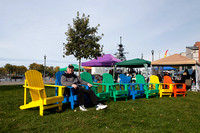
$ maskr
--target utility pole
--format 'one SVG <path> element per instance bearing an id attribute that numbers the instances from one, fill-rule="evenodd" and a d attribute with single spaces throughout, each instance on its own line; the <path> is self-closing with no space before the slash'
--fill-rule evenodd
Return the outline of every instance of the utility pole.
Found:
<path id="1" fill-rule="evenodd" d="M 44 55 L 44 76 L 43 76 L 45 80 L 45 76 L 46 64 L 46 55 Z"/>
<path id="2" fill-rule="evenodd" d="M 154 61 L 154 50 L 151 51 L 152 55 L 152 61 Z"/>

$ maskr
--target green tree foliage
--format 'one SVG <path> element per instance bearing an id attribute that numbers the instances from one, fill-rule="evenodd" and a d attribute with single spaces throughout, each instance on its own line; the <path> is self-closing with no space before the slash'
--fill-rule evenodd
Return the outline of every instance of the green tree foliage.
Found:
<path id="1" fill-rule="evenodd" d="M 6 75 L 6 73 L 5 68 L 1 67 L 0 68 L 0 78 L 4 78 Z"/>
<path id="2" fill-rule="evenodd" d="M 55 74 L 54 68 L 51 66 L 50 67 L 46 67 L 46 73 L 49 75 L 47 76 L 53 77 Z"/>
<path id="3" fill-rule="evenodd" d="M 79 76 L 80 74 L 81 58 L 89 59 L 96 58 L 102 55 L 103 47 L 103 45 L 101 45 L 98 43 L 102 38 L 103 34 L 100 36 L 95 35 L 99 32 L 97 32 L 99 25 L 100 27 L 99 23 L 96 27 L 90 27 L 89 24 L 89 15 L 86 17 L 84 13 L 80 19 L 79 14 L 79 12 L 77 12 L 77 17 L 73 19 L 73 25 L 72 27 L 69 23 L 68 26 L 68 31 L 65 33 L 67 37 L 67 44 L 63 43 L 65 52 L 64 51 L 64 55 L 68 56 L 69 55 L 74 55 L 77 60 L 79 60 Z"/>
<path id="4" fill-rule="evenodd" d="M 45 71 L 45 78 L 47 76 L 54 77 L 56 72 L 60 71 L 59 70 L 59 67 L 54 68 L 53 66 L 48 67 L 50 66 L 46 66 Z M 43 74 L 44 74 L 44 66 L 42 64 L 32 63 L 31 65 L 30 63 L 29 70 L 37 70 Z"/>
<path id="5" fill-rule="evenodd" d="M 3 67 L 0 67 L 0 78 L 4 78 L 8 77 L 11 78 L 13 76 L 23 76 L 28 69 L 24 66 L 22 66 L 24 65 L 20 66 L 15 65 L 7 64 Z M 58 72 L 60 68 L 59 66 L 58 68 L 58 66 L 54 68 L 53 66 L 48 67 L 47 65 L 45 70 L 46 70 L 45 74 L 46 73 L 45 75 L 47 76 L 54 77 L 56 72 Z M 31 65 L 30 63 L 29 70 L 37 70 L 41 72 L 43 75 L 44 71 L 44 66 L 42 64 L 32 63 Z"/>
<path id="6" fill-rule="evenodd" d="M 13 68 L 11 64 L 6 64 L 4 67 L 6 71 L 6 72 L 9 76 L 10 79 L 11 73 L 13 73 Z"/>
<path id="7" fill-rule="evenodd" d="M 32 63 L 31 65 L 30 63 L 29 70 L 37 70 L 42 73 L 44 72 L 44 66 L 42 64 Z"/>
<path id="8" fill-rule="evenodd" d="M 60 67 L 58 66 L 57 65 L 54 69 L 55 73 L 57 73 L 59 71 Z"/>
<path id="9" fill-rule="evenodd" d="M 8 64 L 7 64 L 4 66 L 5 67 L 0 69 L 1 73 L 0 71 L 1 75 L 1 77 L 7 77 L 7 75 L 10 79 L 11 76 L 20 76 L 24 75 L 24 74 L 27 70 L 27 68 L 26 67 L 22 65 L 23 66 L 19 66 Z"/>

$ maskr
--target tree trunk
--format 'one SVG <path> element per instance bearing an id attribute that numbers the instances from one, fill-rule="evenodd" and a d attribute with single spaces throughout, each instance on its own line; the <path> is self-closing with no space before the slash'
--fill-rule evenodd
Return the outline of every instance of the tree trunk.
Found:
<path id="1" fill-rule="evenodd" d="M 79 77 L 80 79 L 80 74 L 81 62 L 81 58 L 79 58 Z"/>

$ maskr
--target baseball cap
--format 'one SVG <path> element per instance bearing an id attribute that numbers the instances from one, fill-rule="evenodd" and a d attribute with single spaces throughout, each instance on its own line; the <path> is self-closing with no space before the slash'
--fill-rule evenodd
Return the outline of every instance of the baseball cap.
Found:
<path id="1" fill-rule="evenodd" d="M 68 68 L 74 68 L 74 67 L 71 63 L 70 65 L 69 63 Z"/>

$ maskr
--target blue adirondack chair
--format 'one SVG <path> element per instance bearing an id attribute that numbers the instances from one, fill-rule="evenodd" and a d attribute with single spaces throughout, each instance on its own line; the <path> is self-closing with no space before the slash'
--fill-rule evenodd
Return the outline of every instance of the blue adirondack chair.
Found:
<path id="1" fill-rule="evenodd" d="M 71 106 L 71 109 L 74 109 L 75 104 L 79 104 L 78 103 L 77 99 L 78 101 L 77 95 L 74 94 L 74 88 L 70 86 L 68 86 L 66 87 L 70 89 L 70 93 L 69 97 L 67 97 L 64 95 L 63 94 L 64 98 L 64 101 L 63 99 L 62 103 L 66 103 L 70 102 Z M 57 85 L 62 85 L 61 82 L 61 77 L 63 73 L 64 75 L 64 71 L 59 71 L 55 74 L 56 78 L 55 83 Z M 58 94 L 58 89 L 56 86 L 55 91 L 57 97 Z M 85 89 L 89 89 L 90 88 L 86 85 L 81 85 L 85 87 Z M 89 99 L 90 98 L 86 97 L 86 102 L 89 103 Z M 63 91 L 64 93 L 64 90 Z"/>
<path id="2" fill-rule="evenodd" d="M 132 96 L 133 101 L 135 98 L 136 97 L 143 97 L 144 95 L 144 88 L 143 90 L 144 84 L 136 83 L 131 83 L 131 77 L 129 77 L 123 74 L 120 74 L 119 78 L 120 76 L 120 83 L 124 83 L 129 84 L 128 90 L 129 92 L 129 96 Z"/>
<path id="3" fill-rule="evenodd" d="M 66 86 L 69 88 L 70 88 L 70 93 L 69 97 L 67 97 L 64 95 L 63 94 L 64 98 L 64 102 L 63 100 L 62 103 L 66 103 L 70 102 L 71 106 L 71 109 L 74 109 L 74 105 L 78 103 L 77 100 L 77 95 L 74 95 L 74 88 L 70 86 Z M 61 82 L 61 77 L 63 73 L 64 75 L 64 71 L 59 71 L 55 74 L 56 78 L 55 83 L 57 85 L 62 85 Z M 55 91 L 57 97 L 58 94 L 58 89 L 56 86 Z M 64 90 L 63 91 L 64 93 Z"/>

